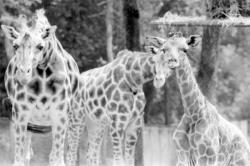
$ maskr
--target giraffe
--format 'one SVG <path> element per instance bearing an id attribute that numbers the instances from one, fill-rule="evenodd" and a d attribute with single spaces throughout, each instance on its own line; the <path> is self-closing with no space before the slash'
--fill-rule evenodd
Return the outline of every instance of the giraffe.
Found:
<path id="1" fill-rule="evenodd" d="M 50 166 L 64 166 L 64 145 L 68 122 L 73 111 L 76 111 L 76 98 L 78 94 L 79 82 L 79 70 L 77 65 L 73 58 L 65 51 L 55 35 L 56 26 L 50 26 L 47 20 L 47 26 L 41 27 L 46 20 L 43 11 L 37 11 L 36 18 L 32 27 L 27 27 L 27 19 L 23 20 L 23 27 L 19 32 L 10 26 L 2 25 L 1 27 L 7 38 L 9 38 L 13 44 L 14 54 L 7 67 L 5 75 L 5 85 L 8 97 L 13 105 L 12 110 L 12 118 L 14 125 L 15 154 L 14 159 L 14 166 L 24 166 L 27 161 L 25 161 L 25 155 L 31 153 L 29 150 L 31 137 L 27 135 L 27 127 L 28 123 L 38 126 L 51 126 L 52 130 L 52 148 L 49 159 Z M 26 159 L 30 159 L 29 155 Z"/>
<path id="2" fill-rule="evenodd" d="M 153 54 L 138 52 L 133 52 L 126 50 L 124 50 L 119 52 L 116 59 L 109 63 L 101 67 L 90 70 L 82 73 L 80 83 L 81 81 L 83 85 L 80 91 L 81 95 L 81 105 L 88 119 L 90 119 L 93 123 L 88 129 L 88 145 L 87 160 L 88 166 L 98 166 L 100 163 L 99 159 L 100 155 L 100 150 L 104 132 L 106 125 L 110 127 L 111 140 L 113 147 L 113 165 L 116 166 L 124 166 L 122 165 L 134 166 L 134 158 L 136 142 L 143 126 L 143 112 L 146 101 L 143 89 L 143 84 L 154 79 L 155 73 L 155 66 L 153 60 Z M 75 154 L 75 156 L 70 159 L 74 164 L 76 157 L 76 148 L 68 153 Z M 76 136 L 81 127 L 79 126 L 74 128 L 76 134 L 71 134 Z M 74 140 L 75 143 L 80 138 L 72 136 L 70 140 Z M 169 74 L 167 70 L 164 74 L 167 78 Z M 74 144 L 77 146 L 78 142 Z"/>
<path id="3" fill-rule="evenodd" d="M 164 77 L 161 73 L 157 71 L 164 70 L 164 65 L 168 65 L 175 72 L 181 95 L 182 101 L 184 108 L 184 114 L 179 124 L 174 133 L 173 138 L 175 142 L 177 150 L 177 166 L 244 166 L 248 166 L 250 157 L 250 147 L 247 139 L 238 128 L 220 115 L 214 105 L 211 104 L 202 93 L 197 83 L 188 58 L 186 52 L 190 47 L 194 47 L 200 42 L 200 36 L 196 35 L 193 35 L 188 38 L 184 38 L 180 32 L 171 37 L 166 39 L 159 38 L 158 43 L 162 43 L 156 46 L 154 45 L 156 37 L 151 43 L 156 51 L 157 49 L 154 59 L 153 59 L 157 66 L 156 75 L 160 77 Z"/>

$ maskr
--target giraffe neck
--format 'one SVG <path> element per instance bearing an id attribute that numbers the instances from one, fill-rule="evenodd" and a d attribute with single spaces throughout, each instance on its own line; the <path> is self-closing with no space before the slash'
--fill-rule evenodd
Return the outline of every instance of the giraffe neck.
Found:
<path id="1" fill-rule="evenodd" d="M 54 34 L 54 37 L 53 35 L 49 41 L 47 41 L 45 48 L 46 46 L 43 56 L 44 56 L 44 60 L 41 62 L 39 66 L 43 67 L 47 66 L 48 62 L 51 60 L 52 56 L 58 56 L 62 55 L 62 51 L 63 49 L 60 43 L 56 37 Z M 58 53 L 60 54 L 57 54 Z"/>
<path id="2" fill-rule="evenodd" d="M 130 59 L 129 57 L 126 66 L 131 66 L 130 69 L 127 68 L 129 72 L 130 77 L 129 82 L 131 82 L 132 85 L 136 87 L 139 87 L 148 82 L 154 79 L 155 73 L 155 67 L 153 60 L 152 61 L 153 57 L 152 55 L 144 54 L 141 55 L 131 55 Z M 131 58 L 131 62 L 130 60 Z"/>
<path id="3" fill-rule="evenodd" d="M 184 113 L 186 113 L 188 115 L 192 115 L 196 113 L 200 110 L 205 106 L 205 98 L 200 90 L 196 80 L 195 76 L 193 72 L 187 56 L 185 55 L 184 54 L 183 58 L 180 63 L 180 67 L 176 68 L 176 74 L 177 80 L 181 94 L 181 96 L 184 108 Z"/>

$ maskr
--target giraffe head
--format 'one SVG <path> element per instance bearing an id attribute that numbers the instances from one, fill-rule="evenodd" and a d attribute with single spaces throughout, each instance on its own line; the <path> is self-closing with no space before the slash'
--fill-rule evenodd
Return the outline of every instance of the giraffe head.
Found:
<path id="1" fill-rule="evenodd" d="M 14 56 L 16 59 L 16 63 L 17 69 L 16 76 L 19 81 L 23 84 L 27 83 L 31 78 L 32 76 L 33 69 L 37 67 L 40 63 L 41 65 L 45 59 L 46 54 L 45 51 L 45 45 L 46 43 L 55 32 L 56 28 L 56 26 L 52 26 L 47 28 L 43 31 L 38 30 L 35 28 L 28 27 L 27 24 L 19 31 L 16 31 L 14 27 L 4 25 L 0 25 L 4 33 L 8 39 L 12 42 L 14 51 Z"/>
<path id="2" fill-rule="evenodd" d="M 200 36 L 198 35 L 193 35 L 187 38 L 183 37 L 181 33 L 177 33 L 172 36 L 166 39 L 164 39 L 156 37 L 149 38 L 149 43 L 152 43 L 147 47 L 149 47 L 149 51 L 156 55 L 154 55 L 153 59 L 155 63 L 155 70 L 156 74 L 154 80 L 154 85 L 157 89 L 163 86 L 165 82 L 166 77 L 166 73 L 172 73 L 168 71 L 171 70 L 175 68 L 180 66 L 180 62 L 183 56 L 187 56 L 186 55 L 185 51 L 191 47 L 195 47 L 198 44 L 200 40 Z"/>

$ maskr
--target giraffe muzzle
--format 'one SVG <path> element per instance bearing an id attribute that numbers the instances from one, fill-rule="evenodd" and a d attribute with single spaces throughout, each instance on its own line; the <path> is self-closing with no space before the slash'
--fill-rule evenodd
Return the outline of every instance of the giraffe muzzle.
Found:
<path id="1" fill-rule="evenodd" d="M 179 66 L 179 63 L 177 59 L 173 58 L 168 60 L 168 64 L 169 68 L 175 68 Z"/>
<path id="2" fill-rule="evenodd" d="M 17 76 L 18 81 L 22 84 L 24 84 L 22 85 L 26 84 L 31 80 L 32 76 L 32 70 L 31 69 L 27 70 L 24 70 L 19 68 L 16 74 Z"/>

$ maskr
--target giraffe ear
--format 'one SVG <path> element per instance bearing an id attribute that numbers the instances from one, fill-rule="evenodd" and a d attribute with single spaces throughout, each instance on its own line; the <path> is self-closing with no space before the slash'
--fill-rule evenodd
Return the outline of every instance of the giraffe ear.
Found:
<path id="1" fill-rule="evenodd" d="M 43 40 L 44 39 L 48 39 L 54 35 L 57 28 L 57 26 L 52 26 L 50 27 L 45 29 L 42 35 Z"/>
<path id="2" fill-rule="evenodd" d="M 199 35 L 192 35 L 188 38 L 187 39 L 186 41 L 189 46 L 193 47 L 197 46 L 200 42 L 201 40 L 201 36 Z"/>
<path id="3" fill-rule="evenodd" d="M 18 38 L 19 34 L 13 27 L 4 25 L 1 25 L 1 27 L 3 31 L 7 38 L 11 40 L 12 41 Z"/>
<path id="4" fill-rule="evenodd" d="M 150 52 L 151 53 L 156 54 L 161 46 L 162 46 L 165 41 L 165 39 L 157 37 L 149 36 L 148 35 L 145 39 L 144 47 L 146 51 L 146 52 Z"/>

